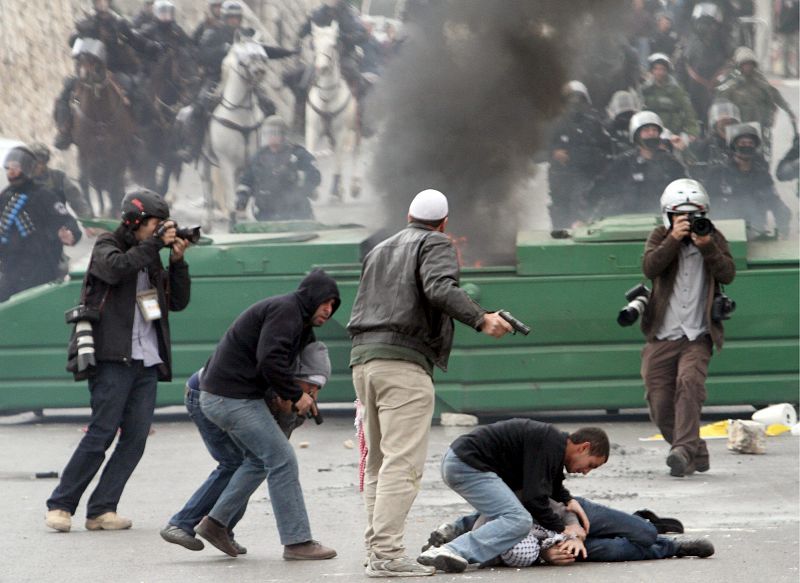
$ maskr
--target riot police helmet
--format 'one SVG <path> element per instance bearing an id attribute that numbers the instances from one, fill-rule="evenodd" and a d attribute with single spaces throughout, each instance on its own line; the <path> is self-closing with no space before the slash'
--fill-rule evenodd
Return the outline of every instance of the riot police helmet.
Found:
<path id="1" fill-rule="evenodd" d="M 34 142 L 28 145 L 29 149 L 34 155 L 37 161 L 38 162 L 46 165 L 49 161 L 51 156 L 51 152 L 49 147 L 45 143 L 41 142 Z"/>
<path id="2" fill-rule="evenodd" d="M 758 64 L 758 59 L 754 51 L 750 47 L 742 46 L 738 47 L 734 53 L 734 64 L 738 67 L 746 63 L 752 63 L 757 66 Z"/>
<path id="3" fill-rule="evenodd" d="M 667 228 L 671 227 L 670 215 L 686 213 L 698 213 L 707 214 L 710 210 L 710 199 L 703 185 L 695 180 L 682 178 L 669 183 L 660 198 L 663 224 Z"/>
<path id="4" fill-rule="evenodd" d="M 629 125 L 629 134 L 631 142 L 636 143 L 640 130 L 644 127 L 650 125 L 658 126 L 660 135 L 664 130 L 664 126 L 662 120 L 655 112 L 649 111 L 640 111 L 632 116 Z"/>
<path id="5" fill-rule="evenodd" d="M 662 53 L 652 53 L 648 58 L 648 70 L 652 71 L 653 67 L 658 64 L 660 64 L 666 67 L 669 72 L 673 70 L 672 63 L 670 59 L 666 54 Z"/>
<path id="6" fill-rule="evenodd" d="M 165 200 L 158 194 L 151 190 L 144 188 L 138 188 L 127 193 L 121 204 L 122 218 L 123 224 L 132 230 L 136 230 L 147 218 L 155 217 L 165 221 L 169 216 L 169 207 Z"/>
<path id="7" fill-rule="evenodd" d="M 741 116 L 739 108 L 733 103 L 727 100 L 716 100 L 710 107 L 708 115 L 708 123 L 710 128 L 715 128 L 718 122 L 725 121 L 736 124 L 740 122 Z"/>
<path id="8" fill-rule="evenodd" d="M 591 104 L 592 102 L 587 88 L 583 82 L 576 80 L 572 80 L 565 84 L 562 90 L 562 94 L 566 97 L 576 94 L 583 96 L 587 103 Z"/>
<path id="9" fill-rule="evenodd" d="M 28 179 L 32 178 L 37 163 L 37 159 L 34 153 L 26 146 L 17 146 L 9 150 L 4 160 L 4 168 L 7 170 L 18 170 L 21 175 Z"/>
<path id="10" fill-rule="evenodd" d="M 239 1 L 235 0 L 226 0 L 222 5 L 221 14 L 224 18 L 231 17 L 243 17 L 243 9 L 242 5 Z"/>
<path id="11" fill-rule="evenodd" d="M 629 113 L 632 115 L 640 110 L 638 100 L 633 92 L 621 90 L 613 94 L 608 107 L 608 113 L 611 120 L 615 119 L 622 114 Z"/>
<path id="12" fill-rule="evenodd" d="M 81 37 L 75 40 L 72 49 L 72 56 L 74 60 L 82 56 L 90 56 L 105 64 L 107 61 L 107 54 L 105 44 L 101 41 L 97 39 Z"/>
<path id="13" fill-rule="evenodd" d="M 747 123 L 737 124 L 729 126 L 726 129 L 728 146 L 732 151 L 737 151 L 737 144 L 740 139 L 747 137 L 753 140 L 755 149 L 759 147 L 761 143 L 761 137 L 760 124 L 756 122 L 749 122 Z"/>
<path id="14" fill-rule="evenodd" d="M 721 10 L 717 5 L 711 2 L 702 2 L 695 5 L 692 12 L 692 19 L 696 21 L 704 18 L 708 18 L 720 23 L 721 23 L 723 19 Z"/>
<path id="15" fill-rule="evenodd" d="M 175 6 L 173 2 L 169 0 L 156 0 L 153 6 L 153 14 L 159 22 L 174 22 L 175 18 Z"/>

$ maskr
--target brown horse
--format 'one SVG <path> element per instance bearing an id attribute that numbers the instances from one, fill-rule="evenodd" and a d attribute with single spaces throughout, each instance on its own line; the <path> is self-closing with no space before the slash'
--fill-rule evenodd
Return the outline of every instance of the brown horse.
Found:
<path id="1" fill-rule="evenodd" d="M 99 216 L 115 217 L 119 215 L 121 201 L 124 195 L 124 175 L 135 146 L 134 135 L 135 128 L 127 97 L 110 72 L 108 72 L 103 61 L 88 53 L 82 53 L 75 58 L 78 75 L 70 100 L 72 116 L 72 137 L 77 146 L 80 174 L 79 182 L 85 196 L 90 200 L 90 186 L 96 190 L 98 202 L 95 209 Z"/>
<path id="2" fill-rule="evenodd" d="M 177 114 L 180 109 L 192 102 L 200 81 L 196 60 L 190 47 L 168 47 L 152 66 L 147 79 L 145 92 L 153 105 L 154 117 L 146 127 L 140 128 L 140 133 L 145 145 L 135 163 L 134 176 L 139 183 L 152 189 L 164 196 L 167 192 L 171 176 L 179 180 L 182 166 L 182 161 L 177 154 L 181 141 L 176 121 Z"/>

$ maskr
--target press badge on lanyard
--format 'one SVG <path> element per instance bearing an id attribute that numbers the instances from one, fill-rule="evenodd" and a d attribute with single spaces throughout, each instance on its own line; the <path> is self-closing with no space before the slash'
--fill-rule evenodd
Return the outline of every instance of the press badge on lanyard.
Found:
<path id="1" fill-rule="evenodd" d="M 136 298 L 138 306 L 144 320 L 149 322 L 157 320 L 161 318 L 161 312 L 156 289 L 149 289 L 138 292 Z"/>

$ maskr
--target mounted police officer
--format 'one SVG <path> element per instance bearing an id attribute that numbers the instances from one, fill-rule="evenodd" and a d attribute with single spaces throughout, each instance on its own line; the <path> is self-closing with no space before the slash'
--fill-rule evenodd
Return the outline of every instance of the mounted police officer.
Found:
<path id="1" fill-rule="evenodd" d="M 598 217 L 627 213 L 656 213 L 658 208 L 658 197 L 665 187 L 674 180 L 686 176 L 683 166 L 667 149 L 661 138 L 664 127 L 658 115 L 650 111 L 641 111 L 631 118 L 629 131 L 634 149 L 616 158 L 596 181 L 590 195 L 590 201 L 594 203 L 594 216 Z"/>
<path id="2" fill-rule="evenodd" d="M 778 107 L 784 110 L 790 118 L 793 127 L 797 127 L 797 119 L 790 106 L 779 92 L 776 87 L 772 86 L 763 74 L 758 68 L 757 58 L 754 52 L 749 47 L 739 47 L 734 54 L 734 59 L 736 70 L 727 81 L 718 87 L 718 95 L 732 102 L 740 109 L 742 122 L 755 122 L 761 125 L 763 141 L 763 150 L 765 158 L 769 160 L 771 156 L 771 130 L 774 123 L 776 110 Z"/>
<path id="3" fill-rule="evenodd" d="M 143 27 L 156 21 L 156 17 L 153 10 L 154 0 L 144 0 L 141 9 L 133 19 L 132 24 L 133 28 L 140 31 Z"/>
<path id="4" fill-rule="evenodd" d="M 82 238 L 80 228 L 63 203 L 50 191 L 34 180 L 34 172 L 37 161 L 35 155 L 26 147 L 15 147 L 9 151 L 4 162 L 8 185 L 0 194 L 0 302 L 7 300 L 11 295 L 32 287 L 56 280 L 63 276 L 61 265 L 64 245 L 72 246 Z"/>
<path id="5" fill-rule="evenodd" d="M 139 86 L 139 58 L 143 57 L 148 60 L 155 60 L 162 48 L 160 44 L 146 38 L 132 28 L 129 22 L 112 11 L 110 0 L 93 0 L 94 12 L 76 25 L 76 32 L 71 35 L 69 43 L 73 50 L 73 57 L 77 57 L 81 50 L 76 44 L 81 40 L 95 39 L 101 42 L 103 47 L 102 54 L 96 49 L 95 56 L 102 60 L 108 71 L 112 73 L 115 81 L 121 87 L 130 103 L 132 113 L 138 125 L 147 125 L 154 114 L 151 104 Z M 57 101 L 56 108 L 60 117 L 57 121 L 58 131 L 54 146 L 59 149 L 67 149 L 72 142 L 69 132 L 72 124 L 69 103 L 76 79 L 70 76 L 65 82 L 64 88 Z"/>
<path id="6" fill-rule="evenodd" d="M 643 100 L 643 108 L 658 114 L 667 129 L 676 134 L 686 133 L 692 138 L 698 138 L 700 130 L 696 116 L 687 93 L 671 75 L 673 69 L 672 64 L 668 56 L 662 53 L 655 53 L 649 56 L 648 61 L 651 78 L 641 89 Z"/>
<path id="7" fill-rule="evenodd" d="M 607 109 L 608 115 L 608 119 L 605 124 L 606 130 L 611 139 L 612 149 L 612 156 L 616 157 L 634 148 L 630 138 L 629 132 L 630 120 L 634 114 L 640 110 L 640 105 L 636 93 L 629 91 L 617 91 L 613 95 Z"/>
<path id="8" fill-rule="evenodd" d="M 748 239 L 767 233 L 767 211 L 772 212 L 779 236 L 788 236 L 791 222 L 791 211 L 777 193 L 769 169 L 769 165 L 759 152 L 761 141 L 757 124 L 739 124 L 728 127 L 728 143 L 731 154 L 727 161 L 713 166 L 708 169 L 705 182 L 710 194 L 715 198 L 719 218 L 744 218 L 748 228 Z"/>
<path id="9" fill-rule="evenodd" d="M 156 0 L 153 6 L 153 13 L 155 20 L 143 27 L 142 31 L 142 35 L 151 40 L 160 43 L 163 48 L 175 50 L 191 46 L 192 42 L 186 33 L 176 22 L 176 12 L 175 5 L 169 0 Z"/>
<path id="10" fill-rule="evenodd" d="M 255 215 L 258 220 L 314 219 L 309 199 L 314 197 L 314 191 L 320 183 L 320 174 L 314 156 L 301 146 L 290 142 L 286 138 L 288 128 L 284 120 L 275 114 L 264 121 L 263 131 L 267 141 L 267 146 L 260 149 L 252 158 L 245 169 L 237 189 L 237 211 L 244 211 L 250 198 L 253 198 L 256 207 Z"/>
<path id="11" fill-rule="evenodd" d="M 553 230 L 571 228 L 574 222 L 588 219 L 588 209 L 585 197 L 592 185 L 594 178 L 603 171 L 611 154 L 611 141 L 601 121 L 591 105 L 591 100 L 585 85 L 579 81 L 571 81 L 562 89 L 567 104 L 565 112 L 556 124 L 551 140 L 550 149 L 550 162 L 548 175 L 551 201 L 549 211 Z"/>
<path id="12" fill-rule="evenodd" d="M 205 125 L 205 121 L 220 100 L 219 87 L 222 70 L 222 63 L 231 47 L 237 39 L 237 33 L 252 37 L 254 30 L 241 28 L 244 14 L 242 4 L 236 0 L 226 0 L 221 7 L 222 26 L 206 28 L 199 41 L 199 60 L 204 72 L 204 82 L 186 120 L 187 147 L 179 153 L 187 161 L 196 158 L 201 147 Z M 257 85 L 254 89 L 259 105 L 264 115 L 268 117 L 276 113 L 275 103 L 267 96 L 263 88 Z M 293 50 L 261 44 L 270 59 L 279 59 L 296 54 Z"/>

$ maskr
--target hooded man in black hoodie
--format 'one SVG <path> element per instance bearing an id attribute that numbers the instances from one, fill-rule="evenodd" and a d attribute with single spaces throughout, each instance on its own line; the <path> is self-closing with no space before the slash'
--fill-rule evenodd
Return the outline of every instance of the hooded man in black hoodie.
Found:
<path id="1" fill-rule="evenodd" d="M 339 291 L 335 281 L 322 270 L 313 270 L 294 292 L 261 300 L 244 311 L 229 328 L 206 365 L 201 382 L 200 406 L 206 416 L 229 435 L 245 452 L 245 460 L 236 472 L 210 512 L 195 528 L 195 532 L 219 549 L 233 557 L 238 554 L 230 539 L 228 526 L 241 507 L 266 477 L 281 542 L 284 546 L 283 557 L 288 560 L 326 559 L 336 556 L 336 551 L 313 540 L 299 480 L 297 461 L 293 450 L 269 410 L 265 399 L 274 395 L 292 402 L 299 416 L 317 410 L 314 401 L 296 382 L 294 372 L 295 362 L 305 346 L 315 341 L 313 327 L 322 326 L 333 314 L 340 304 Z"/>

